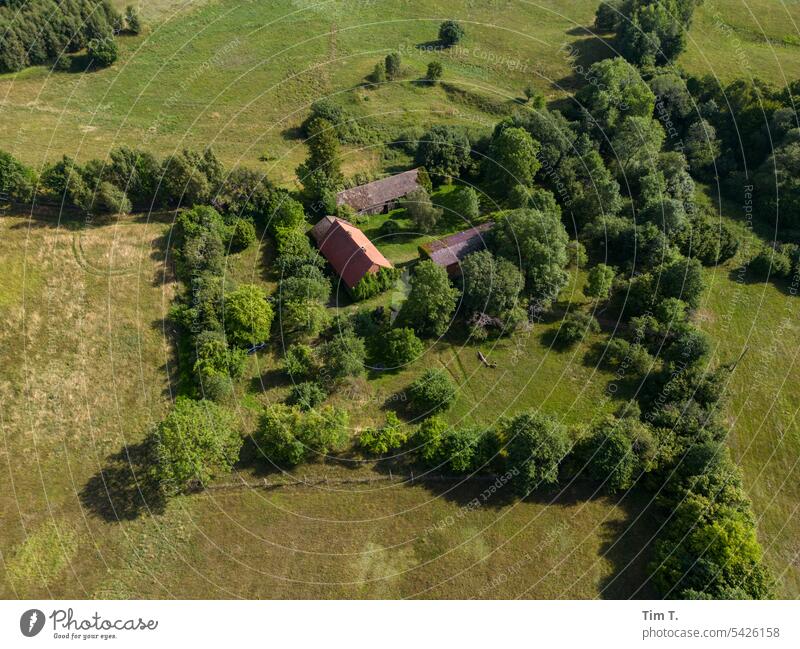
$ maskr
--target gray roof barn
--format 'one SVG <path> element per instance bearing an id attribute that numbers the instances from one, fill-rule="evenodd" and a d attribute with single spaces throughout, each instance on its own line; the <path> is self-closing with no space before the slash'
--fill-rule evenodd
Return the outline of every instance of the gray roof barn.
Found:
<path id="1" fill-rule="evenodd" d="M 418 169 L 414 169 L 339 192 L 337 196 L 337 205 L 347 204 L 358 213 L 379 213 L 390 204 L 422 186 L 418 183 Z"/>
<path id="2" fill-rule="evenodd" d="M 445 268 L 450 276 L 457 276 L 461 274 L 460 262 L 468 255 L 485 247 L 484 235 L 494 226 L 493 222 L 488 222 L 469 229 L 435 241 L 421 245 L 419 249 L 421 254 L 440 266 Z"/>

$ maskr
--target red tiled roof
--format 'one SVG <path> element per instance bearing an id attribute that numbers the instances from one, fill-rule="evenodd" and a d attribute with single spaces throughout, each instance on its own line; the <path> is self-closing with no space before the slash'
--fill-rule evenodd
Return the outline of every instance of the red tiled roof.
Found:
<path id="1" fill-rule="evenodd" d="M 352 289 L 368 272 L 377 272 L 381 267 L 391 268 L 392 264 L 383 256 L 361 230 L 344 220 L 334 217 L 325 217 L 330 224 L 321 236 L 322 240 L 317 239 L 321 254 L 325 257 L 348 288 Z"/>
<path id="2" fill-rule="evenodd" d="M 488 222 L 439 240 L 424 244 L 421 247 L 435 264 L 446 268 L 456 264 L 469 254 L 483 248 L 485 244 L 483 235 L 492 228 L 493 222 Z"/>
<path id="3" fill-rule="evenodd" d="M 358 211 L 370 209 L 402 197 L 420 187 L 417 177 L 419 169 L 414 169 L 339 192 L 337 196 L 337 205 L 346 204 Z"/>

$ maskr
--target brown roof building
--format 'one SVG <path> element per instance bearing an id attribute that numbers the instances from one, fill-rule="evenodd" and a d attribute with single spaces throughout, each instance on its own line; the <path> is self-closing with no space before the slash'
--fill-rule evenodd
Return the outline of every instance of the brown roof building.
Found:
<path id="1" fill-rule="evenodd" d="M 485 247 L 484 235 L 494 226 L 491 221 L 436 241 L 421 245 L 419 249 L 421 255 L 431 260 L 436 264 L 445 268 L 450 276 L 457 276 L 461 274 L 461 267 L 460 262 L 468 255 Z"/>
<path id="2" fill-rule="evenodd" d="M 376 214 L 394 207 L 398 199 L 421 187 L 418 181 L 418 170 L 415 169 L 339 192 L 337 196 L 337 205 L 347 204 L 358 213 L 367 214 Z"/>
<path id="3" fill-rule="evenodd" d="M 311 231 L 320 251 L 340 277 L 348 289 L 353 289 L 366 274 L 378 272 L 382 268 L 392 268 L 392 264 L 383 256 L 361 230 L 344 220 L 333 216 L 326 216 L 315 225 Z"/>

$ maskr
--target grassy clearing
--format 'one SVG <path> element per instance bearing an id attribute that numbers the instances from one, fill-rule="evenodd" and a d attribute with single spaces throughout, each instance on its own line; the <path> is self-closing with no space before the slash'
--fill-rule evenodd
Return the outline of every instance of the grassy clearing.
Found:
<path id="1" fill-rule="evenodd" d="M 0 132 L 0 145 L 32 165 L 69 153 L 81 159 L 103 155 L 118 144 L 144 145 L 165 155 L 184 146 L 203 147 L 211 143 L 226 162 L 259 166 L 281 181 L 293 183 L 293 171 L 306 152 L 293 133 L 312 101 L 331 94 L 360 118 L 373 118 L 384 141 L 408 128 L 439 122 L 488 127 L 512 107 L 529 83 L 539 88 L 550 100 L 563 98 L 580 84 L 562 47 L 570 44 L 578 54 L 575 63 L 585 67 L 613 50 L 583 28 L 591 25 L 597 1 L 525 3 L 513 0 L 387 3 L 352 0 L 319 3 L 294 0 L 258 3 L 163 0 L 145 5 L 144 14 L 149 26 L 141 36 L 121 38 L 121 60 L 112 68 L 86 74 L 54 73 L 39 67 L 0 77 L 0 116 L 15 128 Z M 746 73 L 779 83 L 800 77 L 795 25 L 800 21 L 799 5 L 757 0 L 744 6 L 740 0 L 716 0 L 699 7 L 690 36 L 690 46 L 679 63 L 697 74 L 713 73 L 725 81 Z M 392 50 L 402 51 L 406 70 L 402 79 L 371 90 L 360 87 L 376 61 Z M 444 15 L 462 20 L 468 35 L 462 48 L 436 53 L 417 48 L 434 40 L 438 24 Z M 371 146 L 346 152 L 346 171 L 380 168 L 380 154 Z M 416 83 L 434 56 L 444 61 L 446 83 L 429 89 Z"/>

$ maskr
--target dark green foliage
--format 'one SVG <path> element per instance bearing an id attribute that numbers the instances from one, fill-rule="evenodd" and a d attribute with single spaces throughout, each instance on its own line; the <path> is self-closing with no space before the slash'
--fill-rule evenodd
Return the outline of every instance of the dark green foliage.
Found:
<path id="1" fill-rule="evenodd" d="M 353 298 L 357 301 L 363 301 L 375 296 L 391 288 L 399 277 L 401 272 L 399 269 L 381 267 L 376 273 L 367 273 L 351 291 Z"/>
<path id="2" fill-rule="evenodd" d="M 433 127 L 419 140 L 416 155 L 417 164 L 425 167 L 429 174 L 433 174 L 437 179 L 458 177 L 462 169 L 469 164 L 471 147 L 469 140 L 460 128 L 438 125 Z"/>
<path id="3" fill-rule="evenodd" d="M 781 249 L 776 249 L 769 246 L 763 246 L 757 254 L 750 261 L 747 267 L 748 272 L 754 277 L 764 281 L 770 278 L 785 278 L 791 275 L 792 267 L 792 261 L 789 255 L 785 254 Z"/>
<path id="4" fill-rule="evenodd" d="M 504 426 L 504 436 L 507 441 L 508 465 L 511 471 L 515 473 L 512 483 L 517 494 L 524 497 L 538 487 L 551 485 L 557 483 L 559 466 L 568 451 L 570 446 L 566 430 L 554 418 L 535 412 L 529 412 L 514 417 Z"/>
<path id="5" fill-rule="evenodd" d="M 488 182 L 494 186 L 497 193 L 505 193 L 508 186 L 519 184 L 526 186 L 531 185 L 535 175 L 541 166 L 540 162 L 537 157 L 540 146 L 524 128 L 508 127 L 496 132 L 491 143 L 488 157 L 483 161 L 484 173 Z"/>
<path id="6" fill-rule="evenodd" d="M 581 341 L 586 335 L 599 332 L 600 328 L 596 319 L 591 315 L 576 311 L 571 311 L 564 319 L 556 335 L 556 341 L 559 346 L 564 347 L 571 346 Z"/>
<path id="7" fill-rule="evenodd" d="M 194 483 L 205 485 L 215 477 L 230 470 L 237 460 L 243 440 L 233 426 L 233 419 L 229 413 L 213 402 L 179 397 L 170 413 L 157 427 L 154 434 L 156 454 L 155 474 L 166 493 L 182 493 Z"/>
<path id="8" fill-rule="evenodd" d="M 716 129 L 706 120 L 701 118 L 689 126 L 684 140 L 685 148 L 685 153 L 694 174 L 699 175 L 709 171 L 720 154 L 721 145 L 716 135 Z"/>
<path id="9" fill-rule="evenodd" d="M 407 442 L 408 435 L 398 417 L 394 412 L 389 411 L 386 416 L 386 421 L 384 425 L 379 428 L 365 428 L 359 436 L 358 443 L 359 447 L 368 454 L 380 456 L 384 455 L 401 447 Z"/>
<path id="10" fill-rule="evenodd" d="M 680 258 L 667 264 L 662 268 L 659 279 L 659 296 L 664 297 L 672 297 L 680 299 L 687 303 L 692 308 L 697 308 L 700 298 L 705 288 L 705 280 L 702 266 L 698 260 L 692 259 Z"/>
<path id="11" fill-rule="evenodd" d="M 158 194 L 161 177 L 161 165 L 153 155 L 147 152 L 123 146 L 111 151 L 110 155 L 111 159 L 105 170 L 106 178 L 118 188 L 124 191 L 129 197 L 134 207 L 145 209 L 160 203 L 161 198 Z"/>
<path id="12" fill-rule="evenodd" d="M 244 250 L 256 241 L 256 233 L 254 225 L 250 220 L 241 218 L 236 218 L 231 225 L 231 229 L 229 241 L 231 250 L 237 252 Z"/>
<path id="13" fill-rule="evenodd" d="M 685 49 L 686 37 L 697 0 L 628 0 L 623 7 L 624 17 L 619 20 L 616 26 L 620 50 L 627 59 L 636 65 L 668 63 L 673 60 Z"/>
<path id="14" fill-rule="evenodd" d="M 387 55 L 384 62 L 386 75 L 389 80 L 394 80 L 400 77 L 401 71 L 401 57 L 399 53 L 394 52 Z"/>
<path id="15" fill-rule="evenodd" d="M 112 33 L 111 32 L 101 37 L 91 39 L 87 46 L 87 54 L 93 66 L 103 68 L 111 66 L 117 59 L 118 55 L 118 48 Z"/>
<path id="16" fill-rule="evenodd" d="M 382 337 L 382 359 L 385 366 L 389 368 L 398 368 L 412 362 L 421 356 L 425 349 L 424 345 L 411 328 L 393 328 Z"/>
<path id="17" fill-rule="evenodd" d="M 464 313 L 468 316 L 475 313 L 483 313 L 502 319 L 512 309 L 518 306 L 525 280 L 521 271 L 511 262 L 502 258 L 496 258 L 487 250 L 471 253 L 463 261 L 461 266 L 463 281 L 463 295 L 462 302 Z"/>
<path id="18" fill-rule="evenodd" d="M 437 61 L 433 61 L 428 64 L 425 77 L 426 81 L 432 84 L 441 79 L 443 75 L 443 67 L 441 63 Z"/>
<path id="19" fill-rule="evenodd" d="M 453 211 L 466 223 L 470 223 L 477 219 L 480 215 L 480 205 L 477 192 L 471 186 L 460 186 L 454 193 L 452 204 Z"/>
<path id="20" fill-rule="evenodd" d="M 429 415 L 441 411 L 447 410 L 455 400 L 457 395 L 457 388 L 447 372 L 440 369 L 428 369 L 425 373 L 412 383 L 409 388 L 409 398 L 414 411 L 419 414 Z"/>
<path id="21" fill-rule="evenodd" d="M 92 199 L 92 193 L 83 176 L 83 170 L 73 159 L 64 155 L 61 160 L 45 166 L 41 176 L 41 184 L 45 192 L 46 197 L 54 201 L 67 206 L 74 206 L 86 211 L 90 210 Z"/>
<path id="22" fill-rule="evenodd" d="M 433 204 L 427 192 L 423 188 L 419 188 L 406 195 L 401 204 L 405 209 L 409 219 L 411 220 L 417 230 L 421 232 L 430 232 L 435 229 L 438 222 L 442 215 L 443 210 Z"/>
<path id="23" fill-rule="evenodd" d="M 213 205 L 222 212 L 233 217 L 245 218 L 259 224 L 268 224 L 271 232 L 274 227 L 276 219 L 274 212 L 278 210 L 288 198 L 282 190 L 277 190 L 263 173 L 240 167 L 233 169 L 225 176 L 222 184 L 213 199 Z"/>
<path id="24" fill-rule="evenodd" d="M 384 62 L 380 61 L 375 64 L 372 74 L 370 74 L 368 79 L 370 83 L 374 85 L 378 85 L 386 82 L 387 74 Z"/>
<path id="25" fill-rule="evenodd" d="M 265 293 L 258 285 L 242 285 L 234 291 L 226 294 L 224 304 L 224 324 L 227 336 L 233 344 L 242 347 L 249 347 L 268 340 L 274 313 L 271 305 L 267 300 Z"/>
<path id="26" fill-rule="evenodd" d="M 416 452 L 424 464 L 434 464 L 439 461 L 444 437 L 450 429 L 450 427 L 445 420 L 438 416 L 432 416 L 424 420 L 420 425 L 413 438 L 413 442 Z"/>
<path id="27" fill-rule="evenodd" d="M 283 361 L 283 370 L 295 381 L 312 376 L 316 368 L 316 362 L 313 349 L 307 345 L 297 343 L 290 346 L 286 351 Z"/>
<path id="28" fill-rule="evenodd" d="M 631 116 L 623 119 L 617 126 L 611 141 L 611 153 L 614 159 L 614 165 L 618 170 L 618 178 L 627 177 L 628 181 L 656 168 L 665 136 L 664 130 L 658 121 L 649 116 Z"/>
<path id="29" fill-rule="evenodd" d="M 127 31 L 133 34 L 140 34 L 142 27 L 138 9 L 133 6 L 128 5 L 125 10 L 125 23 Z"/>
<path id="30" fill-rule="evenodd" d="M 622 17 L 623 0 L 608 0 L 600 2 L 595 15 L 595 26 L 598 30 L 609 31 L 615 31 L 620 20 L 625 18 Z"/>
<path id="31" fill-rule="evenodd" d="M 520 209 L 509 212 L 492 228 L 487 237 L 491 249 L 499 256 L 504 257 L 525 271 L 526 279 L 526 292 L 532 297 L 544 303 L 554 300 L 567 281 L 567 274 L 564 269 L 568 263 L 567 250 L 568 237 L 563 225 L 556 215 L 528 209 Z"/>
<path id="32" fill-rule="evenodd" d="M 630 380 L 647 374 L 653 369 L 655 361 L 644 346 L 638 343 L 632 344 L 622 338 L 616 337 L 609 340 L 607 345 L 603 352 L 602 363 L 607 369 L 617 372 L 620 377 Z"/>
<path id="33" fill-rule="evenodd" d="M 297 405 L 301 410 L 305 411 L 313 409 L 322 403 L 327 397 L 327 393 L 319 383 L 313 382 L 301 382 L 303 383 L 294 384 L 291 389 L 287 398 L 287 403 L 291 405 Z"/>
<path id="34" fill-rule="evenodd" d="M 440 24 L 438 36 L 440 42 L 449 47 L 450 47 L 460 42 L 464 36 L 464 31 L 460 24 L 453 20 L 448 20 Z"/>
<path id="35" fill-rule="evenodd" d="M 366 347 L 363 339 L 350 332 L 345 331 L 337 335 L 332 339 L 321 346 L 320 351 L 323 366 L 327 377 L 332 380 L 361 375 L 364 371 L 366 355 Z"/>
<path id="36" fill-rule="evenodd" d="M 34 171 L 17 160 L 10 154 L 0 149 L 0 193 L 4 199 L 26 204 L 32 200 L 37 179 Z"/>
<path id="37" fill-rule="evenodd" d="M 210 202 L 212 197 L 216 194 L 223 180 L 223 168 L 211 149 L 207 149 L 201 154 L 187 150 L 169 157 L 162 162 L 161 193 L 161 198 L 166 205 L 174 206 L 181 205 L 189 207 L 197 204 Z"/>
<path id="38" fill-rule="evenodd" d="M 731 227 L 719 218 L 700 210 L 689 217 L 686 227 L 674 237 L 681 252 L 684 256 L 698 259 L 704 266 L 711 266 L 723 263 L 734 256 L 739 248 L 739 240 Z"/>
<path id="39" fill-rule="evenodd" d="M 0 73 L 15 72 L 32 65 L 41 65 L 54 60 L 66 53 L 74 53 L 88 46 L 90 55 L 109 66 L 116 58 L 116 45 L 113 40 L 113 36 L 122 19 L 108 0 L 84 1 L 26 0 L 26 2 L 4 2 L 0 4 Z"/>
<path id="40" fill-rule="evenodd" d="M 455 310 L 459 291 L 451 286 L 446 270 L 430 261 L 426 260 L 418 263 L 411 278 L 411 289 L 399 313 L 399 322 L 414 329 L 417 334 L 423 337 L 430 336 L 441 336 L 446 332 Z"/>
<path id="41" fill-rule="evenodd" d="M 327 407 L 304 412 L 297 407 L 280 404 L 274 404 L 266 408 L 260 424 L 253 437 L 260 452 L 269 462 L 284 466 L 293 466 L 341 449 L 346 442 L 348 418 L 346 412 L 335 408 Z"/>

